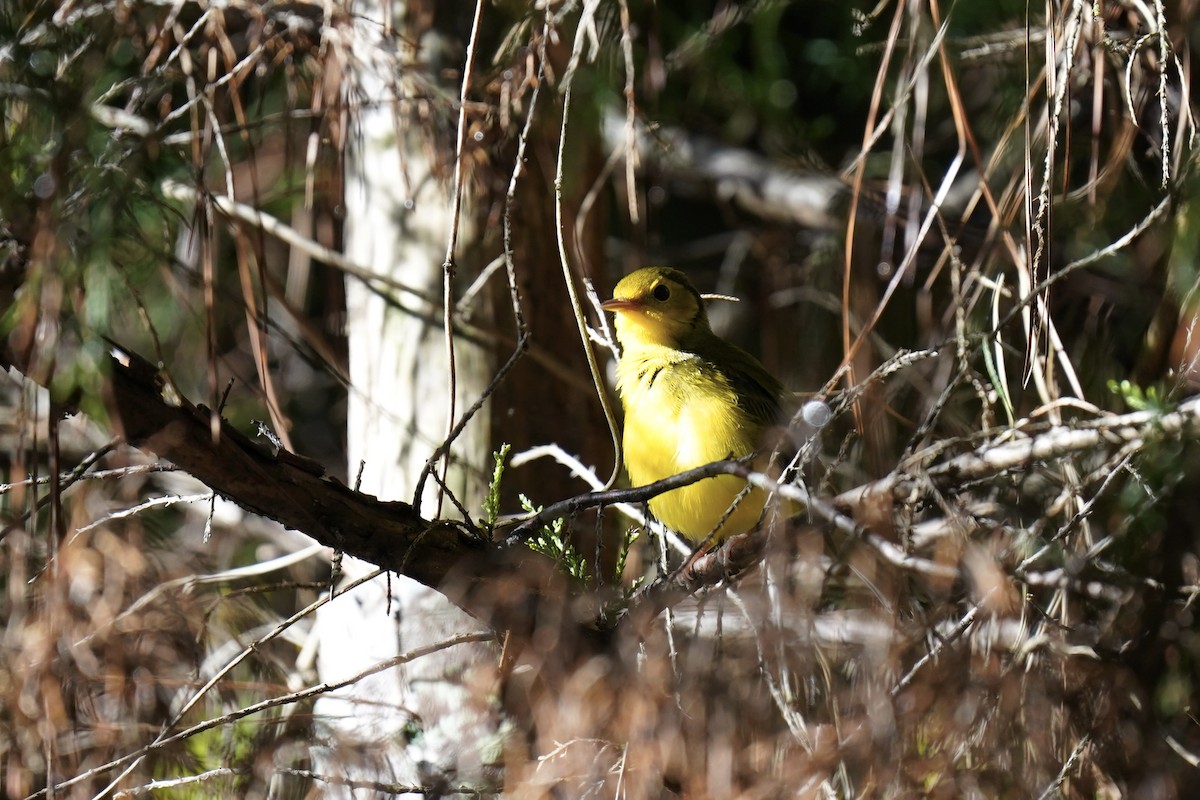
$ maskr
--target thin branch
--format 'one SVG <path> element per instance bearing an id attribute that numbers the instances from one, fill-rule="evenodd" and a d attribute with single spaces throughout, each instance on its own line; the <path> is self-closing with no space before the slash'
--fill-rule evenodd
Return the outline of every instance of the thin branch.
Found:
<path id="1" fill-rule="evenodd" d="M 1107 245 L 1068 263 L 1038 283 L 1028 295 L 1020 299 L 998 323 L 994 324 L 990 334 L 994 335 L 1005 326 L 1019 313 L 1030 305 L 1036 297 L 1041 296 L 1053 285 L 1078 270 L 1082 269 L 1119 252 L 1132 243 L 1154 223 L 1164 216 L 1174 203 L 1170 195 L 1166 195 L 1145 217 L 1119 237 Z"/>
<path id="2" fill-rule="evenodd" d="M 937 645 L 931 649 L 910 668 L 890 690 L 890 695 L 895 697 L 909 685 L 918 672 L 922 670 L 926 665 L 936 660 L 942 651 L 968 631 L 974 624 L 985 600 L 993 589 L 970 608 L 949 633 L 939 638 Z"/>
<path id="3" fill-rule="evenodd" d="M 563 206 L 563 184 L 566 161 L 566 139 L 573 94 L 574 78 L 580 62 L 587 33 L 600 5 L 600 0 L 585 0 L 583 11 L 577 25 L 571 56 L 563 80 L 563 106 L 554 183 L 555 193 L 555 228 L 560 261 L 564 282 L 569 296 L 579 335 L 600 404 L 604 412 L 613 445 L 614 461 L 612 472 L 606 486 L 614 485 L 620 472 L 622 446 L 618 423 L 588 333 L 588 328 L 567 252 Z"/>
<path id="4" fill-rule="evenodd" d="M 112 521 L 129 518 L 154 508 L 165 508 L 179 503 L 208 502 L 212 497 L 212 491 L 200 494 L 188 495 L 170 495 L 148 499 L 136 505 L 122 509 L 103 515 L 80 527 L 72 535 L 71 540 L 89 531 L 107 524 Z"/>
<path id="5" fill-rule="evenodd" d="M 463 174 L 464 152 L 467 130 L 467 103 L 476 55 L 478 35 L 485 0 L 477 0 L 467 47 L 461 84 L 452 187 L 450 228 L 443 268 L 443 321 L 447 363 L 447 393 L 446 436 L 441 448 L 442 474 L 437 494 L 436 514 L 440 516 L 446 492 L 444 484 L 450 468 L 449 448 L 456 433 L 457 374 L 453 319 L 455 303 L 454 299 L 455 255 L 457 248 L 462 206 L 464 178 Z M 419 504 L 423 489 L 425 469 L 414 493 L 414 504 Z"/>
<path id="6" fill-rule="evenodd" d="M 632 504 L 641 503 L 668 491 L 685 486 L 716 475 L 737 474 L 735 470 L 740 461 L 720 461 L 701 466 L 646 485 L 629 489 L 610 489 L 577 496 L 551 504 L 535 514 L 523 519 L 504 540 L 503 546 L 512 547 L 521 544 L 537 533 L 539 527 L 556 519 L 575 515 L 587 509 L 620 504 Z"/>
<path id="7" fill-rule="evenodd" d="M 113 796 L 115 800 L 121 800 L 149 795 L 159 790 L 180 788 L 221 778 L 232 777 L 241 777 L 249 774 L 250 770 L 245 768 L 220 767 L 196 774 L 170 779 L 159 779 L 153 780 L 146 784 L 117 792 Z"/>
<path id="8" fill-rule="evenodd" d="M 176 466 L 167 463 L 158 462 L 149 464 L 142 464 L 83 473 L 79 474 L 82 463 L 70 472 L 60 473 L 59 480 L 64 483 L 64 490 L 71 483 L 81 480 L 99 480 L 124 477 L 135 475 L 176 471 Z M 0 494 L 4 494 L 16 488 L 39 485 L 44 485 L 50 483 L 50 477 L 31 477 L 23 480 L 10 483 L 0 483 Z"/>
<path id="9" fill-rule="evenodd" d="M 582 495 L 555 503 L 521 522 L 504 541 L 504 547 L 516 546 L 535 534 L 537 526 L 554 519 L 576 514 L 585 509 L 621 503 L 643 502 L 668 491 L 717 475 L 730 475 L 742 478 L 752 485 L 800 504 L 809 512 L 829 523 L 842 532 L 869 544 L 890 563 L 935 577 L 954 579 L 958 570 L 913 556 L 840 511 L 830 502 L 814 496 L 803 487 L 795 484 L 782 484 L 766 474 L 752 470 L 743 459 L 714 462 L 634 489 L 609 490 Z"/>
<path id="10" fill-rule="evenodd" d="M 1059 789 L 1071 773 L 1075 770 L 1079 760 L 1085 751 L 1091 744 L 1091 734 L 1086 734 L 1080 739 L 1063 765 L 1055 779 L 1039 796 L 1038 800 L 1048 800 L 1052 797 L 1059 796 Z"/>
<path id="11" fill-rule="evenodd" d="M 228 196 L 209 194 L 213 207 L 224 215 L 254 225 L 283 242 L 326 264 L 369 284 L 378 284 L 420 300 L 425 309 L 431 311 L 441 310 L 438 299 L 423 291 L 402 283 L 389 276 L 376 272 L 305 236 L 277 218 L 246 204 L 237 201 Z M 169 178 L 161 183 L 162 194 L 169 199 L 193 203 L 197 203 L 202 193 L 195 188 Z"/>

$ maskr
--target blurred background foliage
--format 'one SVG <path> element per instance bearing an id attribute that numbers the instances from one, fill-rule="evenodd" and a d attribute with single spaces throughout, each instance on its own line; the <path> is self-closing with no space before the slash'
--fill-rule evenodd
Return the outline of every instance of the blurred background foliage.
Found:
<path id="1" fill-rule="evenodd" d="M 592 148 L 633 158 L 601 120 L 624 122 L 628 40 L 639 148 L 635 186 L 616 165 L 601 190 L 608 263 L 580 266 L 603 284 L 644 263 L 667 263 L 744 302 L 713 309 L 722 333 L 755 351 L 794 389 L 833 401 L 905 348 L 938 351 L 870 383 L 830 428 L 803 473 L 827 497 L 912 468 L 904 459 L 926 445 L 962 454 L 1009 428 L 1029 434 L 1134 408 L 1169 409 L 1195 388 L 1197 251 L 1190 46 L 1197 33 L 1193 4 L 1104 1 L 1098 4 L 786 2 L 653 3 L 602 3 L 593 19 L 596 54 L 576 75 L 576 129 Z M 252 225 L 229 223 L 207 192 L 268 213 L 327 249 L 340 247 L 342 156 L 354 110 L 342 88 L 354 10 L 327 3 L 20 1 L 0 5 L 0 280 L 7 361 L 22 366 L 4 379 L 0 561 L 0 792 L 15 798 L 81 774 L 66 796 L 94 796 L 115 774 L 85 771 L 136 751 L 161 735 L 303 686 L 313 675 L 304 633 L 290 633 L 247 655 L 192 709 L 182 701 L 245 644 L 320 596 L 330 565 L 288 560 L 301 538 L 243 514 L 150 456 L 119 444 L 105 407 L 106 336 L 156 361 L 178 390 L 251 432 L 253 419 L 270 419 L 298 451 L 346 478 L 343 273 Z M 954 582 L 926 581 L 808 523 L 773 540 L 769 564 L 786 564 L 786 608 L 757 640 L 649 644 L 683 674 L 672 688 L 691 717 L 674 733 L 718 763 L 733 732 L 756 726 L 759 744 L 730 755 L 729 797 L 811 789 L 814 796 L 1186 797 L 1199 782 L 1196 594 L 1200 572 L 1196 448 L 1190 437 L 1030 464 L 911 501 L 888 498 L 848 509 L 855 520 L 899 544 L 961 571 Z M 297 703 L 222 725 L 136 761 L 129 785 L 201 775 L 164 795 L 304 796 L 309 707 Z M 503 196 L 547 13 L 555 15 L 546 86 L 561 88 L 564 52 L 588 4 L 487 2 L 471 123 L 485 133 L 472 178 Z M 775 200 L 766 213 L 730 187 L 748 157 L 824 210 L 830 224 L 805 224 Z M 409 12 L 466 47 L 469 4 L 413 3 Z M 853 624 L 859 612 L 889 635 L 816 647 L 818 621 Z M 663 788 L 685 796 L 717 795 L 710 775 L 669 764 Z M 435 94 L 432 149 L 452 153 L 451 100 Z M 1019 284 L 1055 276 L 1029 321 L 1017 313 Z M 958 647 L 958 623 L 977 614 L 992 631 Z M 955 534 L 923 541 L 913 531 L 944 516 Z M 671 157 L 700 144 L 709 155 L 681 165 Z M 870 337 L 851 357 L 846 346 L 870 321 Z M 815 734 L 825 724 L 838 733 L 835 747 Z M 765 568 L 744 590 L 779 576 Z M 271 572 L 228 572 L 268 562 Z M 668 730 L 666 711 L 646 727 Z"/>

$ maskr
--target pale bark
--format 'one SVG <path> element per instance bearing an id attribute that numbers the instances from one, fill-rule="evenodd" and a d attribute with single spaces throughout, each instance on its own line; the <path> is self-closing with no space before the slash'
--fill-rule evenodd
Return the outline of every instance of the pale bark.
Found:
<path id="1" fill-rule="evenodd" d="M 434 297 L 442 295 L 443 261 L 452 220 L 449 172 L 431 160 L 435 147 L 424 139 L 422 119 L 436 117 L 434 124 L 453 122 L 452 109 L 410 99 L 418 94 L 404 76 L 417 60 L 400 24 L 390 37 L 382 26 L 385 10 L 375 3 L 357 3 L 352 84 L 353 129 L 346 157 L 346 253 L 351 259 Z M 376 675 L 316 704 L 319 725 L 329 737 L 315 752 L 325 773 L 415 785 L 482 785 L 485 761 L 498 758 L 494 647 L 456 647 Z M 384 499 L 411 500 L 420 473 L 446 434 L 450 379 L 444 332 L 439 321 L 403 293 L 390 294 L 350 278 L 346 289 L 351 382 L 348 418 L 349 472 L 352 482 L 361 468 L 361 489 Z M 323 608 L 317 617 L 321 641 L 318 667 L 322 681 L 336 681 L 376 662 L 481 626 L 437 592 L 403 576 L 379 577 Z M 468 510 L 478 514 L 485 484 L 478 469 L 489 462 L 486 416 L 480 415 L 456 442 L 447 486 Z M 478 345 L 456 341 L 457 408 L 460 413 L 482 392 L 490 375 L 490 357 Z M 450 502 L 438 513 L 435 481 L 429 480 L 417 508 L 427 518 L 455 515 Z M 431 32 L 415 41 L 426 64 L 448 48 Z M 459 239 L 467 250 L 478 233 L 466 208 Z M 375 565 L 348 558 L 344 566 L 347 580 L 366 574 Z M 403 21 L 405 3 L 394 2 L 391 19 Z M 347 790 L 328 786 L 328 796 L 351 796 Z"/>

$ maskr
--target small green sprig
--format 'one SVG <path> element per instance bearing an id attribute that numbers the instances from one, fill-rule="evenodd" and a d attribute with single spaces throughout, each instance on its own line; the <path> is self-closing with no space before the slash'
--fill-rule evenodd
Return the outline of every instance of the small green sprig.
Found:
<path id="1" fill-rule="evenodd" d="M 633 526 L 628 528 L 624 534 L 614 570 L 614 583 L 620 584 L 625 570 L 629 555 L 642 530 L 641 526 Z M 629 593 L 640 587 L 644 578 L 638 578 L 629 589 Z"/>
<path id="2" fill-rule="evenodd" d="M 1120 396 L 1128 408 L 1134 411 L 1154 411 L 1163 412 L 1167 410 L 1167 399 L 1160 387 L 1152 385 L 1144 388 L 1135 384 L 1128 380 L 1108 380 L 1109 391 Z"/>
<path id="3" fill-rule="evenodd" d="M 585 559 L 565 533 L 565 519 L 558 518 L 541 527 L 536 534 L 527 540 L 527 547 L 556 561 L 566 573 L 587 586 L 591 585 L 592 579 Z M 522 493 L 519 497 L 523 510 L 532 514 L 540 513 L 542 506 L 537 506 Z"/>
<path id="4" fill-rule="evenodd" d="M 500 488 L 511 447 L 509 443 L 503 443 L 499 450 L 492 453 L 495 465 L 486 496 L 483 502 L 484 525 L 490 536 L 499 517 L 500 497 Z"/>

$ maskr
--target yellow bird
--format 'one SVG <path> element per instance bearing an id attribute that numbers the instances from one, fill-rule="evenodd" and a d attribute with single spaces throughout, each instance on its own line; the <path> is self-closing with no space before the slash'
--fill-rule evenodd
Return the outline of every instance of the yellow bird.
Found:
<path id="1" fill-rule="evenodd" d="M 765 429 L 779 421 L 783 387 L 756 358 L 712 333 L 702 296 L 680 270 L 652 266 L 631 273 L 616 285 L 613 298 L 600 305 L 615 314 L 615 331 L 621 350 L 617 371 L 617 386 L 625 411 L 623 443 L 625 465 L 633 487 L 644 485 L 714 461 L 750 455 L 762 446 Z M 715 532 L 714 541 L 752 529 L 762 512 L 766 497 L 761 489 L 752 489 L 715 530 L 747 483 L 736 476 L 720 475 L 662 494 L 648 501 L 651 511 L 662 523 L 697 544 Z"/>

